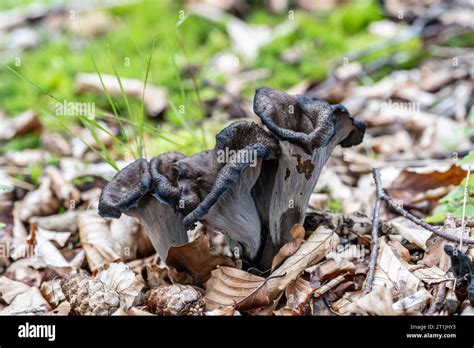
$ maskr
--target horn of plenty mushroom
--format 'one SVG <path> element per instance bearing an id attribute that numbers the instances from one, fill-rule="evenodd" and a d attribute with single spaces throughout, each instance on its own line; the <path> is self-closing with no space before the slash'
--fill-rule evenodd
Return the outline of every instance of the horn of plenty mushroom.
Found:
<path id="1" fill-rule="evenodd" d="M 323 167 L 335 146 L 339 144 L 345 147 L 355 145 L 361 142 L 365 131 L 365 122 L 353 119 L 345 108 L 340 105 L 333 106 L 321 99 L 296 95 L 294 96 L 267 88 L 261 88 L 256 91 L 254 102 L 254 111 L 271 132 L 278 138 L 281 151 L 271 193 L 265 192 L 266 198 L 270 197 L 269 218 L 270 237 L 275 245 L 280 246 L 291 240 L 290 229 L 295 223 L 303 223 L 310 195 L 313 191 Z"/>
<path id="2" fill-rule="evenodd" d="M 289 94 L 261 87 L 256 92 L 253 109 L 270 132 L 256 124 L 242 121 L 233 123 L 217 134 L 215 148 L 188 157 L 174 152 L 163 154 L 148 162 L 144 159 L 137 160 L 120 171 L 103 189 L 99 203 L 100 216 L 118 218 L 123 213 L 138 218 L 143 224 L 157 252 L 162 259 L 166 259 L 168 248 L 172 245 L 183 244 L 188 241 L 187 231 L 199 221 L 208 227 L 226 233 L 231 247 L 238 246 L 244 259 L 253 264 L 268 265 L 280 247 L 291 239 L 290 230 L 293 225 L 304 221 L 308 202 L 324 165 L 334 148 L 338 145 L 345 147 L 356 145 L 362 141 L 365 130 L 365 123 L 352 117 L 343 105 L 332 105 L 321 99 Z"/>
<path id="3" fill-rule="evenodd" d="M 123 169 L 104 187 L 99 200 L 99 214 L 104 217 L 119 218 L 122 213 L 135 217 L 143 224 L 157 253 L 162 259 L 166 259 L 168 248 L 172 245 L 179 245 L 188 242 L 186 230 L 182 224 L 183 214 L 176 209 L 176 205 L 179 200 L 180 190 L 175 186 L 177 173 L 174 174 L 172 164 L 185 156 L 175 153 L 167 153 L 154 158 L 149 163 L 143 159 L 137 160 Z"/>
<path id="4" fill-rule="evenodd" d="M 216 137 L 216 145 L 214 151 L 216 162 L 222 165 L 217 176 L 213 188 L 197 207 L 182 220 L 187 228 L 191 228 L 195 222 L 200 221 L 214 229 L 220 230 L 229 236 L 232 241 L 236 242 L 242 251 L 245 258 L 253 260 L 259 251 L 261 239 L 261 224 L 257 208 L 251 192 L 259 176 L 263 160 L 276 158 L 278 147 L 276 140 L 256 124 L 242 121 L 233 123 L 221 131 Z"/>

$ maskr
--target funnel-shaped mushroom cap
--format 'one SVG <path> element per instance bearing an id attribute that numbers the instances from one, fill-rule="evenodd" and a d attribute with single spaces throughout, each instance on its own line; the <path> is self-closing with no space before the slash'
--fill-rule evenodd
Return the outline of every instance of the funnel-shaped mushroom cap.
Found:
<path id="1" fill-rule="evenodd" d="M 99 212 L 100 216 L 118 218 L 122 212 L 136 218 L 142 223 L 156 251 L 162 259 L 166 259 L 168 248 L 172 245 L 184 244 L 188 241 L 186 231 L 182 223 L 183 215 L 177 211 L 175 205 L 179 198 L 180 191 L 176 186 L 177 171 L 172 165 L 179 159 L 183 159 L 183 155 L 175 153 L 166 153 L 152 159 L 150 165 L 145 159 L 139 159 L 120 171 L 103 189 L 99 203 Z"/>
<path id="2" fill-rule="evenodd" d="M 261 88 L 256 91 L 254 102 L 254 111 L 271 132 L 280 140 L 279 146 L 281 151 L 271 192 L 267 192 L 270 186 L 261 183 L 256 187 L 260 196 L 271 197 L 269 209 L 269 225 L 270 233 L 273 243 L 278 247 L 291 240 L 290 230 L 293 225 L 304 221 L 309 198 L 314 189 L 322 169 L 335 146 L 352 146 L 361 142 L 365 131 L 365 123 L 354 119 L 343 105 L 331 105 L 322 99 L 296 95 L 294 96 L 266 88 Z"/>
<path id="3" fill-rule="evenodd" d="M 213 150 L 207 150 L 185 158 L 176 162 L 176 167 L 178 174 L 177 182 L 179 187 L 181 190 L 181 196 L 179 204 L 179 210 L 186 214 L 195 209 L 204 198 L 211 190 L 213 186 L 220 168 L 223 166 L 217 162 L 215 158 L 215 154 Z"/>
<path id="4" fill-rule="evenodd" d="M 122 213 L 134 208 L 138 207 L 140 200 L 145 196 L 149 189 L 151 181 L 151 176 L 149 170 L 149 165 L 147 161 L 143 159 L 138 159 L 120 171 L 103 189 L 99 201 L 99 214 L 104 217 L 119 218 Z"/>
<path id="5" fill-rule="evenodd" d="M 224 129 L 216 137 L 216 146 L 214 150 L 217 162 L 222 165 L 211 191 L 193 211 L 187 215 L 183 221 L 187 229 L 191 228 L 196 221 L 201 221 L 225 233 L 234 241 L 238 242 L 243 249 L 244 255 L 251 259 L 256 256 L 260 244 L 261 232 L 261 225 L 256 206 L 251 194 L 252 189 L 260 173 L 261 164 L 264 159 L 276 158 L 278 151 L 277 141 L 269 134 L 255 123 L 243 122 L 235 122 Z"/>
<path id="6" fill-rule="evenodd" d="M 169 152 L 153 158 L 150 162 L 150 168 L 152 179 L 150 190 L 151 194 L 162 203 L 169 204 L 173 206 L 177 206 L 180 196 L 180 190 L 178 187 L 178 171 L 175 165 L 176 162 L 185 158 L 183 154 L 176 152 Z"/>
<path id="7" fill-rule="evenodd" d="M 347 112 L 347 116 L 352 122 L 353 119 L 344 107 L 339 105 L 334 107 L 324 100 L 319 98 L 314 98 L 298 95 L 291 95 L 264 87 L 257 90 L 254 99 L 254 111 L 271 132 L 281 140 L 286 140 L 301 147 L 306 153 L 311 154 L 315 148 L 327 146 L 336 134 L 336 114 L 344 112 L 343 109 Z M 365 129 L 365 125 L 358 120 L 354 127 L 354 132 L 350 134 L 350 139 L 343 138 L 342 140 L 346 146 L 356 145 L 357 141 L 361 142 Z"/>

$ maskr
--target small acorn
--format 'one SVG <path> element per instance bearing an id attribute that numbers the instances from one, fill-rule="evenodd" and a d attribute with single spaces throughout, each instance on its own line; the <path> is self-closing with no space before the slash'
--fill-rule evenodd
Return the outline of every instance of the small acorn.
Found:
<path id="1" fill-rule="evenodd" d="M 145 299 L 146 309 L 153 314 L 165 316 L 176 316 L 180 315 L 191 316 L 200 316 L 204 314 L 205 302 L 200 292 L 195 289 L 191 286 L 175 284 L 162 286 L 152 289 L 148 292 Z"/>

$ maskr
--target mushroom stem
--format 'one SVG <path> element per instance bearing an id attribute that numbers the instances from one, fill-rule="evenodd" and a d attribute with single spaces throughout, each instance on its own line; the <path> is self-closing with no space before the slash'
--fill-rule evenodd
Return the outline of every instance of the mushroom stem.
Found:
<path id="1" fill-rule="evenodd" d="M 144 226 L 154 248 L 161 259 L 165 260 L 170 246 L 184 244 L 188 242 L 187 232 L 182 223 L 184 215 L 176 211 L 172 206 L 162 203 L 152 196 L 148 195 L 141 200 L 139 207 L 128 211 L 124 214 L 137 218 Z"/>
<path id="2" fill-rule="evenodd" d="M 281 156 L 276 175 L 270 203 L 270 219 L 269 223 L 271 240 L 279 247 L 292 240 L 290 232 L 293 225 L 298 223 L 302 224 L 306 215 L 306 211 L 310 196 L 314 189 L 318 180 L 323 167 L 331 153 L 333 147 L 324 147 L 316 149 L 311 156 L 299 147 L 286 141 L 280 141 Z"/>

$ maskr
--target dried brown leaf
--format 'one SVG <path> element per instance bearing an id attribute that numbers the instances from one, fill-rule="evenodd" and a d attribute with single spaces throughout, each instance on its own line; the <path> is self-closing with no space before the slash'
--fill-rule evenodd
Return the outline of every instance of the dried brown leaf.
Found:
<path id="1" fill-rule="evenodd" d="M 209 239 L 207 235 L 202 234 L 190 243 L 177 246 L 171 246 L 168 251 L 168 255 L 166 259 L 166 263 L 167 265 L 175 268 L 179 272 L 185 271 L 190 274 L 196 284 L 204 284 L 211 276 L 211 272 L 218 266 L 224 266 L 235 267 L 234 261 L 227 257 L 215 254 L 210 248 Z"/>
<path id="2" fill-rule="evenodd" d="M 270 274 L 267 284 L 270 299 L 274 299 L 293 281 L 307 268 L 315 264 L 324 258 L 327 252 L 336 246 L 339 242 L 339 238 L 335 232 L 322 226 L 315 230 L 311 235 L 300 247 L 296 253 L 285 260 L 281 266 Z"/>
<path id="3" fill-rule="evenodd" d="M 220 267 L 211 273 L 211 277 L 206 284 L 206 293 L 205 297 L 207 310 L 212 310 L 221 307 L 231 306 L 237 310 L 244 311 L 268 305 L 270 301 L 268 297 L 266 279 L 238 269 L 227 267 Z"/>

